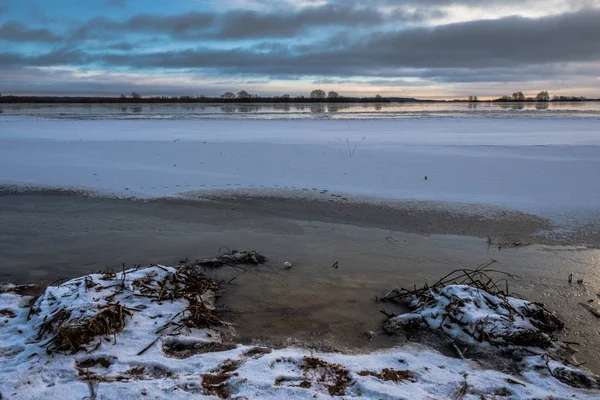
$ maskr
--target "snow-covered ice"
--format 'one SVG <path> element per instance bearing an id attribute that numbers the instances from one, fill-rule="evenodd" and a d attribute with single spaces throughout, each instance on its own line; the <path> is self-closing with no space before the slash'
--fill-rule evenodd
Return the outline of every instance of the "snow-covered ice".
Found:
<path id="1" fill-rule="evenodd" d="M 486 204 L 512 208 L 558 219 L 569 213 L 597 213 L 600 200 L 600 181 L 596 175 L 600 168 L 600 134 L 597 119 L 455 119 L 336 121 L 195 120 L 191 121 L 55 120 L 5 116 L 0 122 L 0 183 L 86 188 L 121 195 L 146 197 L 167 196 L 198 189 L 284 188 L 295 189 L 317 188 L 354 195 L 386 198 Z"/>
<path id="2" fill-rule="evenodd" d="M 161 336 L 156 331 L 186 308 L 186 301 L 179 299 L 168 300 L 134 295 L 143 293 L 144 284 L 153 287 L 166 276 L 176 274 L 177 269 L 161 266 L 151 266 L 109 276 L 91 275 L 66 282 L 57 287 L 50 287 L 35 303 L 31 312 L 27 304 L 29 297 L 13 293 L 14 287 L 4 286 L 0 298 L 0 363 L 0 394 L 6 399 L 84 398 L 93 394 L 99 399 L 173 398 L 180 399 L 223 396 L 252 399 L 299 399 L 326 398 L 334 395 L 346 398 L 411 399 L 483 398 L 567 398 L 590 399 L 598 398 L 600 392 L 573 388 L 554 378 L 550 372 L 560 368 L 568 373 L 576 370 L 538 356 L 527 357 L 514 369 L 522 372 L 505 373 L 488 369 L 477 361 L 447 357 L 435 351 L 417 346 L 402 347 L 376 353 L 357 355 L 319 353 L 295 348 L 271 349 L 232 344 L 228 347 L 216 347 L 201 354 L 173 355 L 167 350 L 171 341 L 202 343 L 220 343 L 220 334 L 207 329 L 182 330 Z M 72 319 L 85 315 L 90 318 L 105 302 L 118 302 L 132 311 L 125 319 L 125 327 L 113 336 L 100 335 L 88 348 L 75 354 L 47 353 L 46 346 L 52 338 L 38 334 L 39 328 L 61 309 L 68 309 Z M 151 344 L 147 352 L 139 352 Z"/>

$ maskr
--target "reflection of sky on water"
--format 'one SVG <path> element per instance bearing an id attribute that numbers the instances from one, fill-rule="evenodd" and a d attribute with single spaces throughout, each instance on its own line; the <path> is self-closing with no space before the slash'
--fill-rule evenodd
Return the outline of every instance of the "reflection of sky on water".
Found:
<path id="1" fill-rule="evenodd" d="M 0 105 L 0 113 L 4 118 L 10 116 L 27 116 L 66 119 L 392 119 L 415 118 L 549 118 L 555 117 L 564 118 L 600 118 L 600 102 L 544 103 L 478 103 L 459 102 L 455 103 L 357 103 L 349 104 L 337 103 L 333 104 L 321 103 L 296 104 L 292 103 L 284 104 L 92 104 L 88 105 L 70 104 L 8 104 Z"/>

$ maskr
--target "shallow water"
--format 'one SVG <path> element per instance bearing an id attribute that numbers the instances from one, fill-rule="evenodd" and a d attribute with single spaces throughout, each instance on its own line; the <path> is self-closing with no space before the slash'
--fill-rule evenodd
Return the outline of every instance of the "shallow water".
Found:
<path id="1" fill-rule="evenodd" d="M 225 285 L 222 303 L 232 310 L 240 338 L 251 342 L 258 338 L 275 345 L 300 342 L 321 348 L 349 351 L 392 346 L 402 339 L 379 335 L 370 343 L 366 333 L 377 330 L 384 318 L 379 308 L 391 314 L 400 310 L 392 304 L 375 302 L 375 296 L 384 296 L 391 288 L 421 286 L 426 282 L 431 283 L 455 269 L 476 267 L 496 259 L 492 268 L 517 275 L 508 282 L 509 291 L 521 297 L 546 304 L 566 321 L 569 328 L 563 338 L 581 342 L 595 353 L 594 343 L 599 343 L 596 319 L 577 303 L 597 298 L 595 294 L 600 287 L 600 251 L 580 248 L 536 245 L 527 247 L 499 249 L 478 238 L 446 235 L 421 235 L 397 232 L 391 233 L 387 230 L 317 222 L 296 222 L 303 232 L 302 236 L 284 235 L 266 240 L 258 247 L 271 257 L 266 266 L 249 267 L 249 271 L 241 273 L 229 268 L 222 268 L 215 272 L 224 282 L 236 276 L 231 285 Z M 567 276 L 573 272 L 575 280 L 583 279 L 584 285 L 568 285 Z M 284 267 L 285 260 L 294 264 L 290 270 Z M 337 261 L 339 268 L 331 267 Z"/>
<path id="2" fill-rule="evenodd" d="M 556 117 L 583 118 L 600 118 L 600 102 L 507 103 L 469 103 L 465 102 L 427 103 L 408 102 L 404 103 L 300 104 L 296 103 L 282 104 L 0 104 L 0 117 L 12 117 L 19 116 L 60 119 L 246 119 L 385 119 L 430 118 L 548 118 Z"/>
<path id="3" fill-rule="evenodd" d="M 581 354 L 578 358 L 600 373 L 600 363 L 595 356 L 599 347 L 598 320 L 577 303 L 597 298 L 595 294 L 600 288 L 600 251 L 574 247 L 535 246 L 500 249 L 488 245 L 485 238 L 436 234 L 422 235 L 344 223 L 343 214 L 329 215 L 326 223 L 321 214 L 314 212 L 312 220 L 306 210 L 300 221 L 287 213 L 279 214 L 274 202 L 270 217 L 248 206 L 225 204 L 219 207 L 178 202 L 135 202 L 124 200 L 48 195 L 0 197 L 0 271 L 4 280 L 51 282 L 59 278 L 69 278 L 111 267 L 120 268 L 121 263 L 173 263 L 186 256 L 192 259 L 216 255 L 222 245 L 237 249 L 256 249 L 270 259 L 262 266 L 245 266 L 247 272 L 225 267 L 208 272 L 226 282 L 219 304 L 227 309 L 224 317 L 238 326 L 236 340 L 274 345 L 292 344 L 353 352 L 388 347 L 403 342 L 405 338 L 377 335 L 369 342 L 366 332 L 377 332 L 385 316 L 378 311 L 397 312 L 395 306 L 375 302 L 375 296 L 383 296 L 389 289 L 430 283 L 456 268 L 472 268 L 495 259 L 494 268 L 519 275 L 509 283 L 509 291 L 533 301 L 541 301 L 566 321 L 568 329 L 561 335 L 564 339 L 581 342 Z M 584 281 L 583 285 L 566 283 L 569 273 Z M 293 264 L 292 269 L 284 269 L 285 261 Z M 337 261 L 339 268 L 332 267 Z"/>

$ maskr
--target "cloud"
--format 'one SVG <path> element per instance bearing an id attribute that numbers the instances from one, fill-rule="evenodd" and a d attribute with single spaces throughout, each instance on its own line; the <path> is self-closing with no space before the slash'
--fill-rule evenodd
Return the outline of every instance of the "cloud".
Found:
<path id="1" fill-rule="evenodd" d="M 236 11 L 228 12 L 220 16 L 214 37 L 238 39 L 252 37 L 287 37 L 294 36 L 311 27 L 328 26 L 371 26 L 383 23 L 388 19 L 384 14 L 375 9 L 341 4 L 327 4 L 319 7 L 309 7 L 290 13 L 261 13 L 254 11 Z"/>
<path id="2" fill-rule="evenodd" d="M 521 0 L 491 0 L 481 15 L 482 2 L 473 0 L 433 0 L 426 3 L 415 0 L 372 0 L 368 3 L 357 0 L 304 0 L 286 8 L 284 0 L 277 3 L 253 0 L 258 5 L 252 9 L 219 8 L 219 12 L 207 8 L 184 12 L 179 8 L 172 7 L 175 14 L 153 13 L 129 14 L 113 10 L 110 15 L 129 15 L 122 19 L 98 17 L 71 25 L 70 32 L 67 24 L 48 22 L 45 29 L 12 21 L 0 25 L 0 40 L 16 43 L 0 53 L 0 71 L 48 68 L 101 69 L 108 72 L 148 75 L 199 74 L 230 82 L 239 78 L 245 82 L 271 80 L 336 83 L 357 86 L 424 87 L 431 85 L 472 88 L 476 85 L 499 86 L 504 82 L 519 82 L 533 85 L 553 79 L 562 82 L 584 82 L 591 91 L 600 91 L 597 69 L 600 64 L 600 30 L 596 27 L 600 18 L 600 0 Z M 541 17 L 501 16 L 520 8 L 533 10 L 541 4 L 546 4 L 542 11 L 549 14 Z M 19 46 L 27 42 L 51 43 L 50 51 L 34 45 Z M 60 26 L 63 30 L 53 33 L 48 29 Z M 74 74 L 72 80 L 82 80 L 82 75 Z M 102 81 L 108 85 L 114 74 Z M 461 21 L 440 24 L 442 20 Z M 47 75 L 62 80 L 62 75 Z M 64 85 L 76 84 L 66 79 Z M 556 13 L 567 9 L 576 11 Z M 240 0 L 238 6 L 247 4 Z"/>
<path id="3" fill-rule="evenodd" d="M 102 70 L 52 67 L 46 68 L 11 68 L 0 67 L 0 85 L 5 93 L 60 95 L 74 94 L 115 96 L 122 92 L 138 91 L 145 95 L 217 95 L 229 90 L 245 89 L 253 93 L 260 93 L 269 95 L 287 92 L 291 94 L 306 94 L 316 87 L 339 91 L 345 95 L 373 95 L 378 92 L 387 95 L 407 95 L 421 97 L 447 97 L 449 92 L 462 97 L 475 94 L 479 96 L 498 96 L 518 90 L 534 95 L 540 90 L 550 90 L 551 94 L 592 95 L 599 96 L 597 91 L 594 95 L 589 88 L 598 85 L 595 77 L 574 75 L 557 65 L 542 79 L 538 76 L 534 81 L 478 82 L 441 83 L 437 81 L 393 78 L 389 79 L 377 78 L 370 79 L 348 78 L 323 78 L 301 81 L 274 81 L 267 79 L 232 77 L 227 78 L 193 73 L 159 74 L 135 72 L 127 73 L 106 72 Z M 592 69 L 597 71 L 598 65 L 581 65 L 581 70 Z M 413 71 L 417 76 L 420 71 Z"/>
<path id="4" fill-rule="evenodd" d="M 45 67 L 61 65 L 74 65 L 83 66 L 93 62 L 94 61 L 94 57 L 80 50 L 66 48 L 62 48 L 39 55 L 26 55 L 8 52 L 0 53 L 0 63 L 4 68 L 23 67 Z"/>
<path id="5" fill-rule="evenodd" d="M 174 37 L 183 39 L 196 36 L 198 32 L 204 31 L 211 26 L 215 18 L 213 14 L 200 12 L 190 12 L 178 15 L 162 16 L 147 14 L 139 14 L 121 22 L 114 21 L 104 17 L 100 17 L 92 19 L 74 31 L 70 36 L 71 39 L 86 39 L 90 38 L 97 39 L 120 36 L 124 33 L 147 33 L 158 34 L 163 33 Z"/>
<path id="6" fill-rule="evenodd" d="M 293 37 L 314 27 L 373 27 L 389 22 L 407 22 L 414 23 L 443 15 L 443 11 L 435 10 L 428 11 L 420 10 L 393 10 L 384 12 L 373 8 L 351 4 L 327 4 L 319 6 L 309 7 L 283 12 L 261 12 L 254 10 L 234 10 L 221 13 L 198 12 L 194 11 L 175 15 L 138 14 L 121 22 L 102 17 L 92 19 L 75 30 L 71 35 L 72 39 L 109 38 L 125 33 L 143 33 L 164 34 L 173 38 L 185 40 L 208 39 L 237 39 L 279 37 Z"/>
<path id="7" fill-rule="evenodd" d="M 415 69 L 447 71 L 445 79 L 451 79 L 451 71 L 502 68 L 513 70 L 512 75 L 526 74 L 528 66 L 556 63 L 600 61 L 600 29 L 596 29 L 600 16 L 600 10 L 589 9 L 573 13 L 535 19 L 516 17 L 451 24 L 430 28 L 414 28 L 389 32 L 369 33 L 359 40 L 341 39 L 337 48 L 327 41 L 314 43 L 307 46 L 284 46 L 268 42 L 263 45 L 225 49 L 205 46 L 173 51 L 157 51 L 141 53 L 88 53 L 75 49 L 63 49 L 36 56 L 22 56 L 4 53 L 4 62 L 23 65 L 85 65 L 90 62 L 107 68 L 212 70 L 220 73 L 271 76 L 401 76 L 408 69 Z M 127 45 L 120 43 L 121 49 L 127 49 Z M 544 74 L 541 68 L 537 73 Z"/>
<path id="8" fill-rule="evenodd" d="M 356 41 L 348 41 L 333 50 L 330 43 L 321 43 L 295 48 L 291 46 L 277 47 L 261 52 L 242 47 L 225 50 L 205 47 L 176 51 L 163 51 L 141 54 L 112 54 L 100 55 L 99 62 L 109 66 L 140 68 L 212 68 L 231 73 L 270 75 L 324 75 L 397 76 L 406 68 L 424 69 L 485 68 L 512 68 L 515 74 L 524 73 L 528 65 L 536 65 L 550 63 L 600 60 L 600 31 L 597 27 L 597 22 L 600 18 L 600 10 L 591 9 L 574 13 L 536 19 L 513 17 L 447 25 L 430 28 L 417 28 L 391 32 L 372 33 Z"/>
<path id="9" fill-rule="evenodd" d="M 60 37 L 55 35 L 47 29 L 32 29 L 28 28 L 18 21 L 8 21 L 0 26 L 0 40 L 4 40 L 14 42 L 55 42 L 61 39 Z"/>

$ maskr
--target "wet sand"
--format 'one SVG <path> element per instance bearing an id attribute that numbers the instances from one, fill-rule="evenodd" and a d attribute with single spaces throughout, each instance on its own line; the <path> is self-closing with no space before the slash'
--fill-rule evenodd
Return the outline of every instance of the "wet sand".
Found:
<path id="1" fill-rule="evenodd" d="M 241 273 L 227 267 L 209 272 L 225 281 L 234 280 L 224 286 L 221 304 L 227 308 L 227 318 L 237 325 L 237 340 L 275 345 L 294 344 L 352 352 L 391 346 L 403 342 L 403 338 L 378 335 L 370 342 L 366 333 L 377 330 L 384 317 L 378 310 L 397 311 L 392 306 L 374 303 L 374 299 L 393 287 L 418 285 L 433 281 L 455 268 L 472 268 L 495 258 L 494 268 L 519 275 L 509 282 L 510 291 L 533 301 L 542 301 L 568 323 L 563 338 L 581 343 L 580 361 L 587 362 L 590 369 L 600 373 L 600 363 L 595 355 L 600 345 L 597 320 L 577 303 L 593 299 L 600 288 L 600 251 L 570 246 L 553 246 L 536 232 L 552 229 L 545 219 L 509 210 L 488 210 L 460 207 L 446 210 L 434 203 L 395 203 L 391 205 L 362 204 L 322 193 L 323 199 L 305 199 L 235 196 L 231 197 L 205 196 L 201 200 L 165 199 L 147 201 L 90 197 L 75 193 L 56 191 L 19 192 L 3 191 L 0 195 L 0 281 L 51 282 L 61 278 L 70 278 L 109 267 L 120 268 L 121 264 L 173 263 L 184 257 L 192 259 L 215 255 L 221 246 L 237 249 L 255 249 L 266 255 L 270 262 Z M 569 285 L 566 278 L 571 271 L 584 285 Z M 517 242 L 523 246 L 499 248 L 498 244 L 513 244 Z M 294 264 L 290 270 L 283 267 L 285 260 Z M 331 267 L 337 261 L 340 268 Z"/>

